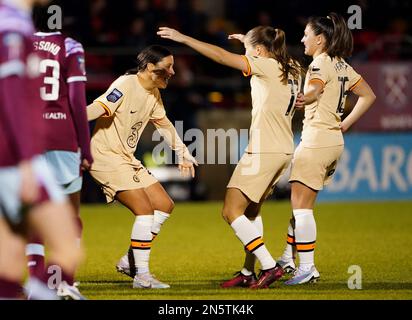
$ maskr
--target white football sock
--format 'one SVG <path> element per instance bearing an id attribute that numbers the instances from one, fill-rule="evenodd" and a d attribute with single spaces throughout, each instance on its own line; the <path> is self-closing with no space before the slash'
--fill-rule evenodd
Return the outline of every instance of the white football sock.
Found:
<path id="1" fill-rule="evenodd" d="M 154 219 L 152 227 L 151 232 L 153 236 L 153 240 L 159 233 L 161 228 L 164 223 L 170 216 L 170 214 L 159 210 L 154 210 Z"/>
<path id="2" fill-rule="evenodd" d="M 316 238 L 316 223 L 314 218 L 312 209 L 294 209 L 293 213 L 295 220 L 295 236 L 296 246 L 299 258 L 299 268 L 303 270 L 308 271 L 314 264 L 314 253 Z"/>
<path id="3" fill-rule="evenodd" d="M 293 249 L 295 241 L 295 233 L 291 223 L 289 223 L 287 237 L 287 241 L 285 249 L 283 254 L 281 258 L 284 261 L 288 261 L 293 260 L 294 256 L 293 255 Z"/>
<path id="4" fill-rule="evenodd" d="M 245 250 L 245 257 L 244 266 L 242 270 L 241 269 L 241 273 L 247 276 L 252 274 L 254 271 L 256 259 L 256 256 L 252 253 L 251 253 L 247 250 Z M 256 228 L 261 236 L 262 238 L 263 236 L 263 223 L 262 218 L 260 215 L 255 218 L 255 220 L 250 220 L 252 223 Z"/>
<path id="5" fill-rule="evenodd" d="M 264 244 L 260 234 L 256 227 L 253 224 L 246 216 L 242 215 L 234 220 L 231 225 L 237 236 L 241 241 L 244 245 L 246 249 L 255 255 L 259 261 L 263 270 L 272 268 L 276 266 L 276 261 L 272 257 Z"/>
<path id="6" fill-rule="evenodd" d="M 154 215 L 140 215 L 136 216 L 131 235 L 131 245 L 135 262 L 136 269 L 138 274 L 143 273 L 149 273 L 149 261 L 151 248 L 152 238 L 151 230 L 153 223 Z"/>

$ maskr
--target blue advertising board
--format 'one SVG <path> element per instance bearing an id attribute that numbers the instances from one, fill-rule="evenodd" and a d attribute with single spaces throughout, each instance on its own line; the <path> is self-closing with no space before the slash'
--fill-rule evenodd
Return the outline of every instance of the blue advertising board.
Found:
<path id="1" fill-rule="evenodd" d="M 343 155 L 339 162 L 332 181 L 323 191 L 319 193 L 319 200 L 330 201 L 355 200 L 412 200 L 412 133 L 376 134 L 368 133 L 370 134 L 345 134 L 345 150 Z"/>

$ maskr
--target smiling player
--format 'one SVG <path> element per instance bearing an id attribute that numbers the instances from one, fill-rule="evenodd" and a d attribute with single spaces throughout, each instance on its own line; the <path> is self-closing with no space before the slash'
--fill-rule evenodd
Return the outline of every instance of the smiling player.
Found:
<path id="1" fill-rule="evenodd" d="M 353 47 L 353 40 L 351 32 L 343 17 L 331 12 L 328 17 L 311 17 L 306 26 L 302 40 L 305 47 L 305 54 L 313 58 L 305 79 L 304 94 L 299 96 L 296 105 L 305 107 L 305 117 L 301 141 L 294 154 L 290 178 L 291 186 L 291 200 L 293 215 L 288 231 L 290 240 L 279 263 L 284 267 L 288 265 L 294 266 L 291 243 L 295 243 L 299 259 L 299 266 L 291 279 L 286 282 L 287 286 L 317 281 L 320 275 L 314 264 L 314 254 L 316 239 L 316 224 L 313 211 L 318 192 L 330 182 L 344 148 L 344 141 L 342 133 L 347 131 L 371 106 L 375 99 L 375 95 L 367 83 L 345 60 L 351 55 Z M 342 122 L 341 117 L 344 111 L 346 97 L 351 91 L 359 97 L 351 113 Z"/>
<path id="2" fill-rule="evenodd" d="M 168 218 L 174 207 L 174 203 L 161 185 L 140 162 L 134 156 L 140 136 L 148 122 L 152 122 L 171 147 L 177 153 L 179 168 L 183 175 L 190 175 L 194 178 L 194 167 L 197 163 L 179 137 L 174 127 L 167 117 L 160 94 L 159 90 L 167 87 L 169 79 L 174 75 L 173 65 L 175 60 L 169 50 L 160 46 L 150 46 L 143 50 L 137 57 L 137 68 L 128 72 L 113 82 L 109 89 L 89 106 L 87 111 L 89 120 L 98 119 L 92 137 L 91 144 L 92 154 L 95 161 L 90 172 L 93 178 L 100 184 L 108 202 L 117 200 L 133 212 L 136 218 L 131 235 L 131 255 L 122 257 L 117 266 L 118 271 L 134 277 L 133 288 L 169 288 L 169 285 L 161 282 L 151 275 L 149 268 L 149 259 L 152 240 L 158 233 L 162 225 Z"/>

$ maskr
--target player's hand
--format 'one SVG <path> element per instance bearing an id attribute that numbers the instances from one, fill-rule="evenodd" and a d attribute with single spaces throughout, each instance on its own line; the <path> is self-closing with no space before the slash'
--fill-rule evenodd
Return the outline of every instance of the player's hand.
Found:
<path id="1" fill-rule="evenodd" d="M 179 169 L 184 177 L 190 176 L 193 178 L 195 177 L 195 173 L 194 166 L 198 166 L 198 163 L 196 159 L 192 156 L 188 150 L 186 150 L 183 155 L 183 156 L 179 161 Z"/>
<path id="2" fill-rule="evenodd" d="M 81 163 L 81 169 L 82 171 L 86 171 L 90 170 L 91 166 L 91 164 L 87 159 L 83 159 Z"/>
<path id="3" fill-rule="evenodd" d="M 349 127 L 344 121 L 340 123 L 339 126 L 341 130 L 342 133 L 344 133 L 348 131 Z"/>
<path id="4" fill-rule="evenodd" d="M 245 35 L 243 34 L 230 34 L 228 37 L 228 39 L 234 39 L 238 40 L 243 43 L 244 43 Z"/>
<path id="5" fill-rule="evenodd" d="M 306 102 L 304 94 L 301 92 L 299 92 L 297 96 L 297 98 L 295 104 L 295 108 L 300 109 L 305 107 Z"/>
<path id="6" fill-rule="evenodd" d="M 156 33 L 162 38 L 164 38 L 172 40 L 178 42 L 183 42 L 185 35 L 174 29 L 166 27 L 159 27 L 159 31 Z"/>
<path id="7" fill-rule="evenodd" d="M 35 202 L 38 198 L 40 193 L 38 184 L 35 175 L 33 171 L 31 162 L 27 161 L 23 161 L 19 166 L 21 177 L 21 182 L 20 195 L 21 201 L 25 204 L 31 204 Z"/>
<path id="8" fill-rule="evenodd" d="M 196 166 L 198 166 L 198 163 L 196 159 L 191 155 L 189 151 L 186 151 L 183 156 L 183 161 L 181 162 L 188 162 L 194 164 Z"/>
<path id="9" fill-rule="evenodd" d="M 190 177 L 190 175 L 193 179 L 195 177 L 195 173 L 194 164 L 191 162 L 184 161 L 184 162 L 178 165 L 178 167 L 183 177 Z"/>

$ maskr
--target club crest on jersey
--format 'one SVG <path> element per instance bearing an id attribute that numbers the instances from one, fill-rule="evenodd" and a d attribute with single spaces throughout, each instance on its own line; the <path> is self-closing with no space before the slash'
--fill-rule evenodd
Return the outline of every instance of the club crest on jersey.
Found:
<path id="1" fill-rule="evenodd" d="M 124 94 L 117 89 L 113 89 L 112 91 L 106 98 L 108 101 L 114 103 L 118 101 L 123 95 Z"/>

